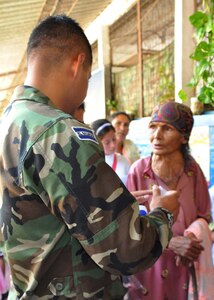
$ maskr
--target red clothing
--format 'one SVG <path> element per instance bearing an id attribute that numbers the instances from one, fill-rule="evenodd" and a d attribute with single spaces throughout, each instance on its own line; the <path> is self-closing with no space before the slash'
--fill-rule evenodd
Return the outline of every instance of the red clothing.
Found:
<path id="1" fill-rule="evenodd" d="M 135 275 L 135 279 L 139 280 L 142 286 L 131 281 L 131 286 L 129 290 L 129 299 L 138 300 L 136 299 L 159 300 L 187 300 L 189 275 L 187 267 L 177 266 L 175 264 L 175 255 L 173 251 L 166 249 L 154 266 L 143 273 L 139 273 Z M 199 166 L 192 157 L 180 178 L 176 189 L 180 192 L 179 200 L 180 204 L 180 209 L 178 217 L 172 228 L 173 236 L 182 236 L 186 228 L 199 217 L 205 218 L 210 222 L 210 201 L 207 184 L 204 176 Z M 128 177 L 127 186 L 130 191 L 151 189 L 154 184 L 161 186 L 165 189 L 168 190 L 168 189 L 164 182 L 153 173 L 151 166 L 151 157 L 146 157 L 148 158 L 138 160 L 131 166 Z M 148 203 L 151 199 L 149 197 Z"/>

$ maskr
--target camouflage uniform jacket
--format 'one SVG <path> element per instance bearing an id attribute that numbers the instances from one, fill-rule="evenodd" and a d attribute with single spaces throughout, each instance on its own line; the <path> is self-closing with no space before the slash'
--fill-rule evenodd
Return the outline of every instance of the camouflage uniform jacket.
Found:
<path id="1" fill-rule="evenodd" d="M 19 299 L 79 299 L 122 299 L 124 290 L 120 279 L 121 275 L 128 275 L 149 267 L 157 260 L 166 246 L 171 235 L 166 216 L 161 210 L 157 209 L 148 216 L 140 219 L 138 205 L 112 169 L 105 163 L 103 150 L 93 132 L 90 128 L 74 119 L 69 115 L 55 108 L 49 99 L 34 88 L 27 86 L 21 86 L 16 89 L 10 103 L 6 109 L 0 123 L 1 134 L 0 155 L 1 179 L 0 183 L 1 199 L 1 227 L 10 264 L 14 284 Z"/>

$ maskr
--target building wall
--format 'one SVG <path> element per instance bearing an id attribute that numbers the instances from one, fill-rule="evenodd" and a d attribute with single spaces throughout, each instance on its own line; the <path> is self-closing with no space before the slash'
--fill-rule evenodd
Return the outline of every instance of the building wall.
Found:
<path id="1" fill-rule="evenodd" d="M 150 54 L 144 55 L 143 66 L 143 71 L 142 75 L 143 79 L 144 112 L 144 116 L 149 116 L 151 113 L 155 105 L 160 102 L 163 102 L 170 99 L 174 99 L 174 46 L 173 42 L 163 50 Z M 113 74 L 113 88 L 114 98 L 118 101 L 119 105 L 119 109 L 125 111 L 129 112 L 135 115 L 135 117 L 139 117 L 138 110 L 139 112 L 139 104 L 141 100 L 139 98 L 140 92 L 139 94 L 138 73 L 136 65 L 119 72 Z"/>

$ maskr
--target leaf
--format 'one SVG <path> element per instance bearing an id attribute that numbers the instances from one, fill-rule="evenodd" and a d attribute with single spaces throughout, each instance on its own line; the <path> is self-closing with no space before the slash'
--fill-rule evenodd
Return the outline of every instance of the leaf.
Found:
<path id="1" fill-rule="evenodd" d="M 208 16 L 204 13 L 200 11 L 195 12 L 193 15 L 192 14 L 189 18 L 190 21 L 193 26 L 197 29 L 198 29 L 204 26 L 204 24 L 206 24 L 208 20 Z"/>
<path id="2" fill-rule="evenodd" d="M 204 102 L 202 103 L 208 104 L 212 102 L 213 102 L 212 96 L 213 94 L 213 92 L 211 88 L 207 86 L 203 86 L 200 90 L 200 93 L 198 97 L 199 101 Z"/>
<path id="3" fill-rule="evenodd" d="M 206 58 L 210 56 L 212 52 L 212 49 L 210 52 L 211 47 L 210 46 L 207 42 L 203 41 L 199 43 L 195 50 L 193 54 L 190 55 L 190 58 L 195 59 L 193 60 L 200 61 L 202 59 Z"/>
<path id="4" fill-rule="evenodd" d="M 189 83 L 188 82 L 187 87 L 192 87 L 197 86 L 198 82 L 199 82 L 200 78 L 196 78 L 195 74 L 191 79 Z"/>
<path id="5" fill-rule="evenodd" d="M 208 18 L 205 28 L 206 32 L 211 32 L 212 30 L 213 23 L 212 16 L 208 16 Z"/>
<path id="6" fill-rule="evenodd" d="M 186 101 L 187 99 L 187 95 L 183 89 L 181 89 L 178 93 L 179 98 L 183 101 Z"/>
<path id="7" fill-rule="evenodd" d="M 201 77 L 202 77 L 204 72 L 207 72 L 209 75 L 209 69 L 210 65 L 207 59 L 202 59 L 202 60 L 198 62 L 194 69 L 194 77 L 198 79 L 196 80 L 199 81 Z"/>
<path id="8" fill-rule="evenodd" d="M 214 72 L 212 75 L 211 74 L 207 80 L 208 85 L 209 83 L 209 86 L 211 86 L 214 92 Z"/>
<path id="9" fill-rule="evenodd" d="M 207 82 L 208 79 L 210 75 L 208 71 L 206 70 L 203 72 L 202 72 L 201 76 L 204 81 Z"/>

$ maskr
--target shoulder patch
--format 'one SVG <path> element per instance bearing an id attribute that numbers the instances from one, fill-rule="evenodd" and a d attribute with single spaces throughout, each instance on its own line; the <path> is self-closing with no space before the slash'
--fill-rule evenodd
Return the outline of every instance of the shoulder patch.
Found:
<path id="1" fill-rule="evenodd" d="M 95 135 L 93 131 L 93 130 L 83 127 L 72 127 L 72 129 L 75 133 L 77 137 L 81 140 L 87 140 L 92 141 L 98 144 L 99 144 Z"/>

